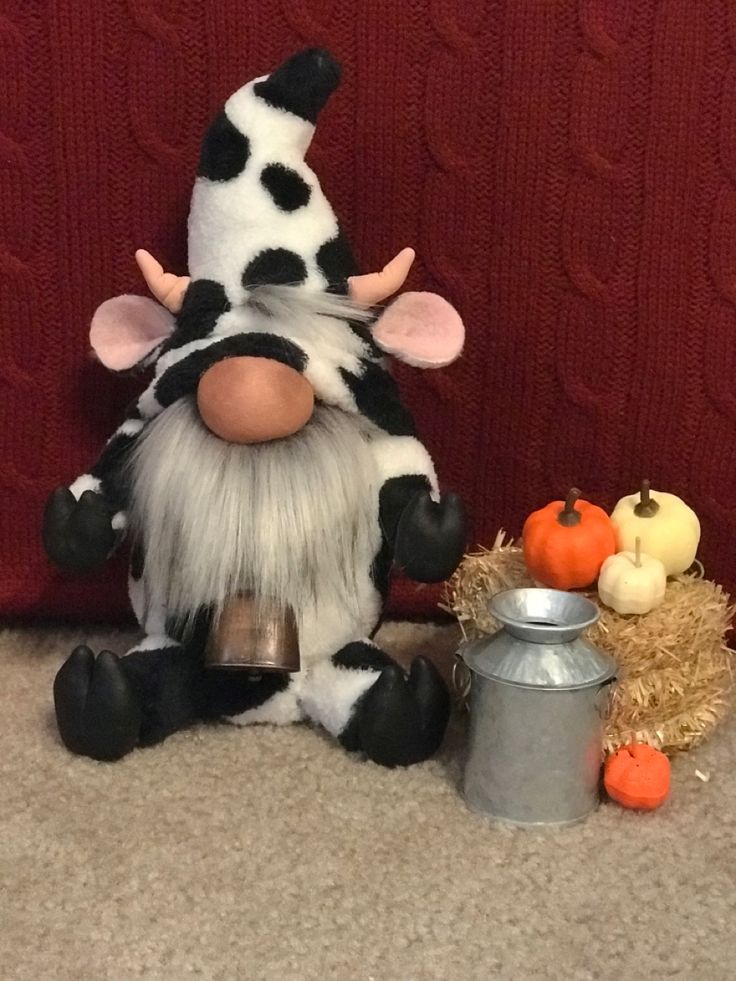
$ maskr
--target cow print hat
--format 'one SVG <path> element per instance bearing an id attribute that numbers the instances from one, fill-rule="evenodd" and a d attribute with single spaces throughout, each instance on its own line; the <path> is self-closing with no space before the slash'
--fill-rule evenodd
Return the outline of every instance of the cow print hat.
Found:
<path id="1" fill-rule="evenodd" d="M 379 315 L 370 307 L 398 289 L 409 268 L 383 292 L 384 284 L 364 286 L 384 274 L 357 277 L 365 281 L 356 299 L 356 264 L 333 211 L 305 158 L 318 114 L 339 82 L 340 68 L 327 51 L 312 49 L 294 55 L 276 70 L 241 87 L 227 101 L 204 137 L 189 215 L 189 278 L 166 274 L 150 254 L 142 253 L 158 269 L 156 285 L 144 274 L 161 305 L 145 297 L 127 295 L 106 300 L 95 312 L 90 329 L 90 344 L 101 362 L 115 372 L 156 365 L 156 378 L 138 402 L 142 418 L 151 418 L 178 396 L 192 392 L 208 358 L 255 355 L 285 360 L 285 339 L 300 346 L 299 371 L 308 360 L 306 374 L 320 399 L 355 412 L 356 406 L 345 371 L 360 378 L 386 353 L 419 367 L 442 367 L 460 355 L 464 333 L 459 315 L 446 301 L 431 293 L 403 294 Z M 309 325 L 315 316 L 323 317 L 318 338 Z"/>
<path id="2" fill-rule="evenodd" d="M 347 278 L 357 272 L 352 253 L 316 177 L 304 158 L 312 138 L 317 116 L 340 81 L 340 67 L 327 51 L 312 48 L 292 56 L 273 73 L 250 82 L 235 92 L 227 101 L 204 137 L 189 218 L 189 270 L 193 280 L 219 281 L 233 307 L 247 301 L 249 288 L 265 284 L 296 285 L 311 291 L 347 292 Z"/>

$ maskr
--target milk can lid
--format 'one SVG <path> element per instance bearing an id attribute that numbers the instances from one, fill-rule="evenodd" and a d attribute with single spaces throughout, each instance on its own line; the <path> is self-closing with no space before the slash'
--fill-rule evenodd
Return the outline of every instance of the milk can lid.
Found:
<path id="1" fill-rule="evenodd" d="M 593 602 L 578 594 L 546 589 L 525 588 L 509 590 L 498 594 L 490 601 L 490 612 L 505 628 L 498 633 L 469 643 L 462 650 L 462 657 L 470 669 L 487 678 L 516 686 L 545 689 L 577 689 L 601 684 L 615 677 L 616 664 L 612 657 L 581 638 L 580 634 L 598 620 L 599 610 Z"/>

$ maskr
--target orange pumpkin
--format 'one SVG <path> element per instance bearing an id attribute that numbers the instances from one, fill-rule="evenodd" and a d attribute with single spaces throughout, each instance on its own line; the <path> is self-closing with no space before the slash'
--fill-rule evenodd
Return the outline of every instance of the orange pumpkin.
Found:
<path id="1" fill-rule="evenodd" d="M 606 760 L 604 767 L 604 786 L 609 796 L 624 807 L 643 810 L 652 810 L 658 807 L 667 799 L 670 789 L 670 762 L 663 753 L 646 744 L 630 744 L 620 749 Z"/>
<path id="2" fill-rule="evenodd" d="M 616 532 L 611 520 L 603 509 L 579 498 L 580 490 L 573 488 L 565 501 L 555 501 L 528 516 L 523 529 L 523 553 L 528 571 L 536 581 L 546 586 L 563 590 L 587 587 L 595 581 L 605 560 L 616 552 Z"/>

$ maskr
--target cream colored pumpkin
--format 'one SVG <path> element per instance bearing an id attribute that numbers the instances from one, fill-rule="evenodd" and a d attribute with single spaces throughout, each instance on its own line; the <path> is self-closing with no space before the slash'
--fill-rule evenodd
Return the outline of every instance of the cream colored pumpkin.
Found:
<path id="1" fill-rule="evenodd" d="M 640 539 L 636 538 L 635 551 L 624 551 L 609 557 L 603 564 L 598 581 L 598 595 L 602 602 L 620 614 L 644 614 L 660 605 L 665 596 L 667 576 L 663 563 L 657 559 L 642 552 Z"/>
<path id="2" fill-rule="evenodd" d="M 700 522 L 694 511 L 680 498 L 673 494 L 651 490 L 648 481 L 643 481 L 641 492 L 623 497 L 617 504 L 611 516 L 616 531 L 618 551 L 634 551 L 636 537 L 640 538 L 642 552 L 661 561 L 668 575 L 676 575 L 683 572 L 691 566 L 695 558 L 700 538 Z"/>

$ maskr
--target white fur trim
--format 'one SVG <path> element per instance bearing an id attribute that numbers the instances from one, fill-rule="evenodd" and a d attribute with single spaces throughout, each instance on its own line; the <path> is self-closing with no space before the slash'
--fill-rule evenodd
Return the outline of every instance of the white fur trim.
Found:
<path id="1" fill-rule="evenodd" d="M 152 634 L 145 637 L 136 645 L 127 652 L 128 654 L 136 652 L 143 652 L 156 650 L 173 647 L 180 647 L 179 643 L 175 640 L 169 637 L 165 634 Z"/>
<path id="2" fill-rule="evenodd" d="M 227 716 L 226 720 L 240 726 L 261 723 L 268 723 L 282 725 L 298 722 L 304 718 L 298 696 L 299 676 L 293 676 L 288 688 L 275 694 L 260 706 L 235 716 Z"/>
<path id="3" fill-rule="evenodd" d="M 228 98 L 225 105 L 226 114 L 232 123 L 242 132 L 248 134 L 251 142 L 251 151 L 253 142 L 271 148 L 274 153 L 278 153 L 279 159 L 294 157 L 298 160 L 303 158 L 310 144 L 314 131 L 314 124 L 296 115 L 273 106 L 256 95 L 253 91 L 256 84 L 267 79 L 269 75 L 262 75 L 245 84 Z"/>
<path id="4" fill-rule="evenodd" d="M 70 485 L 69 489 L 77 500 L 87 491 L 91 491 L 99 493 L 101 486 L 100 480 L 89 474 L 82 474 Z"/>
<path id="5" fill-rule="evenodd" d="M 157 371 L 156 376 L 145 391 L 141 395 L 138 400 L 137 407 L 143 417 L 148 420 L 156 417 L 162 411 L 162 407 L 156 398 L 154 392 L 156 382 L 159 376 Z"/>
<path id="6" fill-rule="evenodd" d="M 134 419 L 126 419 L 113 436 L 113 438 L 117 435 L 132 436 L 137 435 L 143 428 L 145 422 L 141 419 Z"/>
<path id="7" fill-rule="evenodd" d="M 316 602 L 302 612 L 299 630 L 300 654 L 302 667 L 308 671 L 312 666 L 330 657 L 352 641 L 365 637 L 374 627 L 380 615 L 381 597 L 370 579 L 369 570 L 378 548 L 377 543 L 375 547 L 355 569 L 354 591 L 360 615 L 357 619 L 339 600 L 334 591 L 327 589 L 322 591 Z"/>
<path id="8" fill-rule="evenodd" d="M 438 480 L 432 460 L 428 452 L 419 440 L 412 436 L 395 436 L 381 435 L 371 440 L 370 446 L 377 463 L 381 485 L 391 478 L 409 475 L 425 475 L 430 483 L 434 499 L 439 500 Z"/>
<path id="9" fill-rule="evenodd" d="M 135 616 L 140 626 L 144 628 L 145 606 L 145 587 L 143 578 L 135 580 L 131 574 L 128 578 L 128 596 Z"/>
<path id="10" fill-rule="evenodd" d="M 332 736 L 339 736 L 348 724 L 354 707 L 359 698 L 374 684 L 380 673 L 372 670 L 348 669 L 336 666 L 330 659 L 317 664 L 309 671 L 302 695 L 302 705 L 309 718 L 323 726 Z"/>
<path id="11" fill-rule="evenodd" d="M 139 580 L 135 580 L 131 575 L 128 579 L 128 591 L 131 604 L 138 623 L 147 635 L 162 635 L 166 633 L 167 610 L 160 598 L 159 591 L 151 588 L 144 574 Z"/>
<path id="12" fill-rule="evenodd" d="M 126 529 L 128 522 L 127 514 L 123 511 L 118 511 L 112 516 L 111 525 L 114 530 L 120 532 Z"/>

